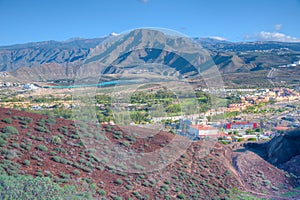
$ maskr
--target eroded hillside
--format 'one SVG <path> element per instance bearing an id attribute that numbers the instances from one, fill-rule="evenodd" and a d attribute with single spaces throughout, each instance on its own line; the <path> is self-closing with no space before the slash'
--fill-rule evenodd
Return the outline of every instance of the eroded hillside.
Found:
<path id="1" fill-rule="evenodd" d="M 141 199 L 239 199 L 251 195 L 267 198 L 286 199 L 279 194 L 290 191 L 297 186 L 296 178 L 270 164 L 257 155 L 239 147 L 234 150 L 229 146 L 216 143 L 206 155 L 207 143 L 202 141 L 192 143 L 186 151 L 174 162 L 159 170 L 147 173 L 131 173 L 126 170 L 126 166 L 114 165 L 107 159 L 114 151 L 104 144 L 109 142 L 129 151 L 144 153 L 156 151 L 165 147 L 174 139 L 174 135 L 163 131 L 146 138 L 137 137 L 146 129 L 129 128 L 124 132 L 122 127 L 106 124 L 96 126 L 84 123 L 65 120 L 42 115 L 1 108 L 0 113 L 0 123 L 1 137 L 0 142 L 1 150 L 0 165 L 1 173 L 12 175 L 23 174 L 50 177 L 56 182 L 62 185 L 69 184 L 76 184 L 78 191 L 88 191 L 98 198 L 105 196 L 109 199 L 128 198 Z M 138 172 L 142 171 L 141 166 L 134 165 Z M 93 148 L 86 143 L 92 142 Z M 124 170 L 116 170 L 120 167 Z"/>

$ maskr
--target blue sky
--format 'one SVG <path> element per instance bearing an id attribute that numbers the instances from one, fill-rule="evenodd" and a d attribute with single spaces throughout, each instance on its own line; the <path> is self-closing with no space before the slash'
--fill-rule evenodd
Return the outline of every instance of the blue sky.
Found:
<path id="1" fill-rule="evenodd" d="M 4 45 L 37 41 L 54 40 L 62 41 L 74 37 L 93 38 L 107 35 L 111 32 L 121 32 L 136 28 L 145 27 L 159 27 L 171 29 L 178 31 L 190 37 L 201 37 L 216 36 L 233 41 L 264 40 L 291 41 L 295 42 L 300 41 L 300 0 L 182 0 L 72 0 L 0 0 L 0 17 L 1 21 L 0 38 L 0 45 Z"/>

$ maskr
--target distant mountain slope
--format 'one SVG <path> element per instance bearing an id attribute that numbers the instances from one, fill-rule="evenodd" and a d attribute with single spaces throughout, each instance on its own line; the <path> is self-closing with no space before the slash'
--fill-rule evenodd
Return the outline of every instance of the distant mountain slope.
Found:
<path id="1" fill-rule="evenodd" d="M 6 46 L 0 47 L 0 71 L 14 71 L 22 67 L 33 67 L 40 66 L 44 64 L 58 64 L 64 66 L 74 63 L 79 62 L 85 59 L 89 53 L 91 48 L 95 48 L 104 38 L 98 38 L 96 39 L 75 39 L 62 42 L 53 41 L 49 41 L 33 43 L 14 45 L 10 46 Z"/>
<path id="2" fill-rule="evenodd" d="M 172 55 L 168 52 L 168 47 L 177 46 L 175 45 L 184 47 L 186 43 L 183 38 L 166 38 L 164 34 L 160 33 L 147 33 L 141 30 L 134 30 L 113 46 L 100 44 L 106 39 L 118 37 L 118 35 L 112 35 L 104 38 L 88 39 L 77 38 L 61 42 L 53 41 L 49 41 L 0 47 L 0 71 L 8 71 L 18 78 L 26 77 L 31 80 L 42 81 L 57 79 L 73 79 L 76 75 L 78 66 L 96 61 L 101 65 L 97 68 L 87 66 L 87 76 L 94 76 L 104 72 L 103 63 L 107 63 L 111 59 L 116 59 L 115 64 L 123 64 L 130 63 L 131 60 L 127 59 L 125 54 L 134 46 L 143 48 L 148 45 L 149 49 L 154 46 L 162 51 L 159 54 L 157 51 L 141 52 L 147 55 L 142 57 L 130 54 L 139 61 L 148 62 L 159 62 L 162 64 L 171 66 L 175 69 L 185 73 L 191 71 L 187 70 L 188 66 L 184 64 L 177 59 L 172 59 Z M 251 73 L 252 71 L 269 70 L 270 68 L 285 64 L 289 64 L 300 59 L 300 43 L 264 42 L 253 42 L 237 43 L 209 38 L 194 38 L 193 40 L 201 45 L 208 52 L 223 74 L 242 73 Z M 144 44 L 150 37 L 155 37 L 158 43 L 152 44 Z M 114 69 L 106 72 L 113 73 L 119 70 Z M 192 45 L 188 44 L 187 49 L 193 49 Z"/>

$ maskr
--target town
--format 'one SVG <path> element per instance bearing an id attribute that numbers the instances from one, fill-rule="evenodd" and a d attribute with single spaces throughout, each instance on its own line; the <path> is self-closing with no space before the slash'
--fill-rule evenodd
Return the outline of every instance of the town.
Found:
<path id="1" fill-rule="evenodd" d="M 235 89 L 231 88 L 227 88 L 223 91 L 226 95 L 226 105 L 213 108 L 207 107 L 207 103 L 199 105 L 207 108 L 188 115 L 178 113 L 178 105 L 168 99 L 168 106 L 164 108 L 169 111 L 168 116 L 149 115 L 149 105 L 155 104 L 153 100 L 142 100 L 148 96 L 140 96 L 138 101 L 132 99 L 130 103 L 121 105 L 130 113 L 131 121 L 130 125 L 137 126 L 141 126 L 152 127 L 156 124 L 163 125 L 165 130 L 188 137 L 192 140 L 197 140 L 213 138 L 225 144 L 233 142 L 268 140 L 277 134 L 289 129 L 300 127 L 300 113 L 296 110 L 299 106 L 298 102 L 300 94 L 297 88 L 276 87 L 256 89 L 242 88 Z M 2 98 L 0 103 L 2 107 L 21 109 L 32 112 L 42 113 L 46 113 L 50 111 L 56 113 L 58 117 L 71 118 L 72 109 L 80 104 L 69 95 L 62 97 L 56 93 L 62 93 L 66 94 L 66 90 L 43 88 L 35 84 L 28 83 L 24 84 L 9 84 L 10 87 L 14 87 L 18 97 L 8 98 Z M 101 94 L 95 106 L 98 113 L 99 111 L 98 119 L 100 123 L 108 123 L 115 124 L 116 122 L 112 115 L 114 111 L 109 107 L 118 105 L 113 105 L 111 98 L 106 97 L 104 102 Z M 200 98 L 205 97 L 217 92 L 199 88 L 195 91 L 205 95 Z M 42 94 L 48 94 L 53 93 L 50 97 L 44 98 Z M 162 104 L 166 104 L 162 97 L 159 97 Z M 170 94 L 165 94 L 167 98 L 171 98 Z M 2 86 L 3 89 L 8 86 Z M 185 99 L 184 101 L 190 101 Z"/>
<path id="2" fill-rule="evenodd" d="M 235 103 L 231 103 L 226 107 L 220 107 L 217 109 L 211 109 L 197 117 L 197 115 L 186 116 L 185 118 L 179 116 L 166 118 L 164 119 L 168 119 L 167 127 L 168 127 L 178 134 L 186 136 L 193 140 L 209 139 L 214 138 L 220 140 L 223 144 L 234 142 L 267 140 L 287 130 L 300 127 L 300 112 L 296 110 L 299 106 L 299 92 L 293 89 L 285 88 L 274 88 L 270 89 L 225 89 L 227 96 L 235 97 L 239 101 Z M 221 116 L 217 120 L 213 120 L 215 116 Z M 204 90 L 205 92 L 209 92 L 209 90 Z"/>

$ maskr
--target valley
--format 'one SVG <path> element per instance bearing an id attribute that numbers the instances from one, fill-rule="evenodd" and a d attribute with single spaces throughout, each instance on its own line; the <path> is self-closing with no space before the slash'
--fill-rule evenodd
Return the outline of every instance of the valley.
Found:
<path id="1" fill-rule="evenodd" d="M 223 199 L 300 199 L 299 147 L 300 107 L 299 72 L 300 44 L 283 42 L 232 42 L 208 38 L 189 38 L 150 29 L 136 29 L 126 33 L 91 39 L 74 39 L 61 42 L 49 41 L 0 47 L 0 189 L 7 192 L 0 195 L 1 199 L 17 199 L 19 194 L 24 199 L 32 199 L 31 193 L 38 195 L 37 199 L 52 199 L 34 185 L 36 179 L 52 192 L 54 199 Z M 17 190 L 7 190 L 12 184 L 17 186 Z"/>

